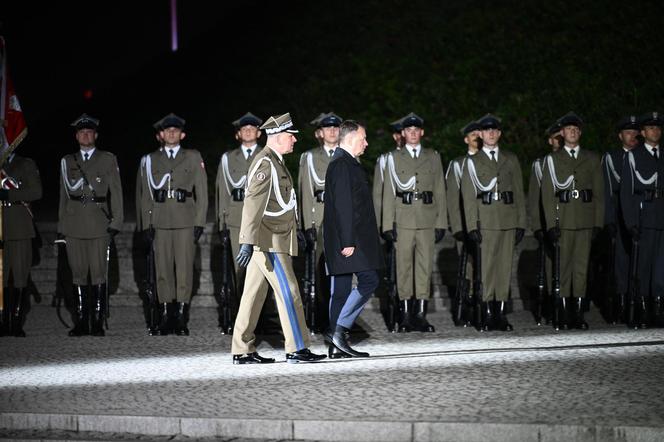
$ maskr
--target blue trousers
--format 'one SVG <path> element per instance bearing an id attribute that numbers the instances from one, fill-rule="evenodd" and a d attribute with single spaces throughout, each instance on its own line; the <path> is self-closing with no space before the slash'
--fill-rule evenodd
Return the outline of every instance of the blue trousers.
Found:
<path id="1" fill-rule="evenodd" d="M 337 325 L 342 326 L 350 330 L 359 315 L 379 284 L 379 278 L 377 270 L 369 270 L 356 273 L 358 281 L 357 287 L 353 290 L 352 285 L 352 273 L 339 275 L 335 275 L 331 277 L 331 293 L 329 314 L 330 326 L 330 330 L 334 331 Z"/>

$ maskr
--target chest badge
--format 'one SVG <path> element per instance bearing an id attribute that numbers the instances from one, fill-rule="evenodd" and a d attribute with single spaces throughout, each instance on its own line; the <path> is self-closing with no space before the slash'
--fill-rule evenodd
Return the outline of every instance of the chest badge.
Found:
<path id="1" fill-rule="evenodd" d="M 95 180 L 97 183 L 101 183 L 102 179 L 101 181 L 101 177 L 97 176 L 95 179 Z"/>

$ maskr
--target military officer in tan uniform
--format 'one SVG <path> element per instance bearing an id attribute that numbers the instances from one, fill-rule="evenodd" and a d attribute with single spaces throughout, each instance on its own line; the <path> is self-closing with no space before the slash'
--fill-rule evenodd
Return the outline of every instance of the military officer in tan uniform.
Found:
<path id="1" fill-rule="evenodd" d="M 77 296 L 76 324 L 69 334 L 71 336 L 89 335 L 104 336 L 105 302 L 107 291 L 107 269 L 108 249 L 111 238 L 119 232 L 123 223 L 123 200 L 120 176 L 116 157 L 112 153 L 95 148 L 99 120 L 84 114 L 72 123 L 76 133 L 76 139 L 80 147 L 79 151 L 64 156 L 61 161 L 60 200 L 59 209 L 58 236 L 66 241 L 67 257 L 72 270 L 73 282 Z M 92 287 L 90 292 L 88 285 L 88 276 Z"/>
<path id="2" fill-rule="evenodd" d="M 473 244 L 467 238 L 468 231 L 465 220 L 461 195 L 461 183 L 466 163 L 466 158 L 476 154 L 481 144 L 480 127 L 476 121 L 471 121 L 461 129 L 464 142 L 467 146 L 466 154 L 458 157 L 451 161 L 446 172 L 446 192 L 449 226 L 456 242 L 457 251 L 461 260 L 464 255 L 466 259 L 466 267 L 464 272 L 467 276 L 472 275 L 473 270 L 472 263 L 469 258 L 472 252 Z M 465 299 L 457 299 L 461 304 L 457 310 L 461 312 L 460 318 L 455 314 L 456 325 L 471 326 L 469 311 L 470 313 L 469 296 Z M 472 288 L 469 284 L 468 289 Z"/>
<path id="3" fill-rule="evenodd" d="M 143 157 L 141 164 L 142 189 L 140 193 L 141 201 L 141 224 L 148 235 L 154 235 L 154 249 L 156 266 L 157 292 L 162 308 L 161 315 L 160 334 L 167 334 L 171 332 L 168 308 L 168 302 L 175 302 L 175 321 L 174 332 L 178 335 L 188 335 L 189 331 L 187 326 L 189 305 L 192 296 L 195 244 L 203 233 L 208 205 L 207 178 L 204 163 L 198 150 L 182 148 L 180 144 L 185 137 L 184 127 L 186 122 L 176 115 L 170 114 L 162 120 L 160 136 L 163 141 L 163 147 Z"/>
<path id="4" fill-rule="evenodd" d="M 308 348 L 310 344 L 309 331 L 305 322 L 302 302 L 292 264 L 292 256 L 297 256 L 297 201 L 292 178 L 283 160 L 283 156 L 292 152 L 296 134 L 290 115 L 271 116 L 261 128 L 268 136 L 266 146 L 256 156 L 251 164 L 247 178 L 246 189 L 239 240 L 241 245 L 237 260 L 239 265 L 247 268 L 244 288 L 233 332 L 232 351 L 234 364 L 273 363 L 274 359 L 261 357 L 256 351 L 254 332 L 265 298 L 267 284 L 273 289 L 284 336 L 287 363 L 315 362 L 326 357 L 311 352 Z"/>
<path id="5" fill-rule="evenodd" d="M 584 319 L 584 310 L 583 299 L 586 295 L 586 288 L 591 242 L 603 226 L 604 214 L 604 186 L 600 155 L 587 149 L 582 149 L 579 144 L 583 122 L 576 114 L 570 112 L 558 120 L 564 142 L 563 147 L 547 156 L 544 161 L 541 194 L 542 205 L 549 238 L 553 241 L 560 241 L 560 301 L 556 307 L 559 311 L 559 324 L 553 324 L 560 329 L 571 327 L 586 330 L 588 326 Z M 568 320 L 568 311 L 571 307 L 574 311 L 574 322 Z"/>
<path id="6" fill-rule="evenodd" d="M 432 149 L 422 147 L 421 140 L 424 134 L 422 118 L 412 112 L 402 119 L 402 133 L 405 143 L 404 148 L 392 152 L 388 155 L 383 193 L 382 214 L 382 234 L 389 240 L 396 241 L 397 288 L 401 302 L 402 313 L 398 331 L 405 332 L 416 330 L 426 332 L 434 332 L 434 327 L 428 323 L 426 317 L 430 292 L 430 283 L 433 265 L 434 243 L 442 240 L 448 225 L 443 166 L 438 152 Z M 415 301 L 411 303 L 411 297 L 415 297 Z"/>
<path id="7" fill-rule="evenodd" d="M 24 337 L 23 325 L 25 318 L 25 305 L 28 297 L 27 286 L 32 259 L 32 241 L 36 234 L 30 204 L 34 201 L 41 199 L 42 193 L 42 187 L 38 169 L 33 160 L 11 153 L 0 169 L 0 203 L 3 207 L 2 218 L 4 311 L 5 318 L 0 318 L 4 323 L 0 331 L 0 336 L 4 334 L 19 337 Z"/>
<path id="8" fill-rule="evenodd" d="M 263 120 L 249 112 L 232 123 L 236 131 L 235 137 L 241 144 L 238 148 L 225 152 L 222 156 L 219 163 L 216 180 L 216 205 L 215 210 L 218 227 L 221 232 L 224 222 L 228 228 L 233 256 L 239 251 L 239 232 L 245 191 L 246 177 L 250 165 L 256 155 L 262 148 L 258 143 L 261 133 L 259 128 Z M 239 290 L 241 291 L 243 276 L 238 274 L 240 269 L 234 261 L 235 270 L 238 275 Z"/>
<path id="9" fill-rule="evenodd" d="M 500 119 L 489 113 L 477 121 L 481 130 L 480 134 L 483 144 L 482 148 L 476 155 L 467 158 L 461 185 L 465 219 L 470 240 L 481 246 L 481 279 L 483 287 L 482 312 L 482 320 L 478 327 L 482 330 L 494 330 L 509 331 L 513 329 L 506 316 L 512 269 L 514 247 L 523 239 L 526 223 L 526 204 L 523 188 L 521 168 L 517 156 L 499 147 L 498 143 L 502 132 Z"/>

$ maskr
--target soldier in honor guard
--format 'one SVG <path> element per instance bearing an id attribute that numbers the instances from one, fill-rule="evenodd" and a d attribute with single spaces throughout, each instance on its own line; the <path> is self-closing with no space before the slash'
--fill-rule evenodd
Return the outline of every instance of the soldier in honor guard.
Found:
<path id="1" fill-rule="evenodd" d="M 476 121 L 471 121 L 460 130 L 467 148 L 467 152 L 451 161 L 446 172 L 446 192 L 448 215 L 450 229 L 456 242 L 456 246 L 460 261 L 465 261 L 466 267 L 460 268 L 457 280 L 457 285 L 465 283 L 460 279 L 461 274 L 473 274 L 472 264 L 468 259 L 472 245 L 468 240 L 468 230 L 466 225 L 461 196 L 461 183 L 466 163 L 467 156 L 472 156 L 476 154 L 481 146 L 480 127 Z M 456 325 L 468 326 L 470 322 L 463 309 L 465 300 L 460 295 L 456 301 L 462 303 L 460 311 L 465 318 L 455 316 Z M 456 286 L 458 292 L 462 287 Z M 470 291 L 470 285 L 466 288 Z"/>
<path id="2" fill-rule="evenodd" d="M 304 152 L 300 158 L 298 180 L 298 192 L 300 208 L 301 228 L 304 233 L 309 251 L 313 249 L 316 243 L 313 272 L 319 299 L 329 299 L 329 278 L 324 276 L 321 260 L 323 256 L 323 231 L 325 175 L 333 155 L 339 144 L 339 127 L 342 121 L 341 117 L 332 112 L 328 112 L 319 116 L 310 123 L 316 126 L 316 138 L 320 141 L 321 146 Z M 310 327 L 319 327 L 323 324 L 309 324 Z"/>
<path id="3" fill-rule="evenodd" d="M 185 120 L 173 114 L 169 114 L 161 120 L 160 136 L 163 141 L 163 147 L 143 157 L 141 161 L 142 190 L 141 195 L 141 223 L 147 236 L 153 237 L 156 270 L 157 292 L 161 306 L 160 334 L 174 333 L 181 336 L 189 334 L 188 323 L 189 304 L 192 296 L 195 246 L 203 232 L 206 219 L 208 201 L 207 178 L 203 159 L 197 150 L 183 148 L 180 143 L 185 137 Z M 171 330 L 168 302 L 176 302 L 174 311 L 175 327 Z"/>
<path id="4" fill-rule="evenodd" d="M 256 350 L 255 328 L 266 297 L 268 283 L 272 287 L 285 340 L 286 359 L 288 363 L 316 362 L 326 356 L 314 354 L 308 348 L 310 344 L 309 331 L 305 321 L 302 301 L 292 264 L 292 257 L 297 255 L 298 246 L 297 229 L 297 200 L 292 178 L 283 160 L 283 156 L 292 152 L 298 131 L 293 126 L 290 114 L 270 117 L 261 127 L 267 135 L 266 147 L 261 150 L 253 160 L 248 173 L 239 239 L 240 249 L 236 259 L 241 267 L 247 267 L 244 288 L 233 332 L 232 351 L 234 364 L 249 364 L 274 363 L 274 359 L 260 356 Z"/>
<path id="5" fill-rule="evenodd" d="M 664 176 L 664 162 L 661 157 L 660 143 L 664 119 L 659 112 L 650 112 L 640 117 L 639 122 L 644 143 L 625 153 L 620 190 L 620 203 L 625 224 L 633 242 L 632 253 L 636 252 L 637 267 L 636 274 L 631 276 L 630 304 L 634 305 L 635 311 L 629 315 L 634 320 L 627 324 L 631 327 L 645 328 L 651 325 L 664 326 L 664 249 L 664 180 L 659 178 Z"/>
<path id="6" fill-rule="evenodd" d="M 607 316 L 611 323 L 623 322 L 627 297 L 631 238 L 624 221 L 620 201 L 621 177 L 625 154 L 639 145 L 640 124 L 636 115 L 629 115 L 620 120 L 617 127 L 618 137 L 621 143 L 620 147 L 605 154 L 602 161 L 605 189 L 605 217 L 604 222 L 606 231 L 611 239 L 613 262 L 608 265 L 612 270 L 610 275 L 615 285 L 615 293 L 618 298 L 617 303 L 612 299 L 607 299 Z"/>
<path id="7" fill-rule="evenodd" d="M 548 323 L 551 311 L 549 307 L 551 303 L 547 295 L 547 290 L 546 275 L 551 275 L 551 266 L 552 244 L 545 233 L 547 231 L 544 219 L 541 201 L 541 188 L 544 157 L 540 157 L 535 159 L 532 164 L 528 190 L 527 201 L 528 217 L 533 234 L 538 243 L 538 252 L 540 255 L 538 273 L 538 303 L 536 317 L 537 324 L 541 326 L 543 318 Z M 560 134 L 561 129 L 557 121 L 546 129 L 545 134 L 552 153 L 558 151 L 564 143 Z"/>
<path id="8" fill-rule="evenodd" d="M 57 231 L 58 237 L 65 240 L 68 260 L 71 267 L 77 300 L 75 327 L 69 332 L 70 336 L 92 335 L 97 336 L 104 336 L 104 323 L 107 306 L 107 278 L 110 241 L 120 230 L 123 224 L 123 200 L 120 175 L 116 157 L 111 153 L 96 148 L 98 120 L 90 116 L 83 114 L 71 124 L 75 130 L 75 137 L 79 145 L 79 151 L 64 156 L 61 160 L 61 169 L 59 215 Z M 91 291 L 88 285 L 88 276 L 91 287 Z"/>
<path id="9" fill-rule="evenodd" d="M 245 190 L 246 178 L 250 165 L 256 155 L 262 148 L 257 142 L 261 135 L 260 127 L 263 120 L 249 112 L 232 123 L 236 130 L 235 138 L 240 142 L 240 146 L 223 154 L 219 163 L 216 180 L 216 205 L 215 210 L 219 231 L 226 225 L 229 232 L 232 256 L 236 255 L 239 249 L 239 234 Z M 237 290 L 241 294 L 244 271 L 233 261 L 237 278 L 238 286 Z"/>
<path id="10" fill-rule="evenodd" d="M 431 295 L 430 284 L 433 266 L 434 244 L 442 240 L 448 225 L 443 166 L 438 152 L 433 149 L 422 147 L 421 142 L 424 132 L 424 120 L 412 112 L 402 119 L 402 133 L 405 143 L 404 148 L 392 152 L 388 155 L 383 193 L 382 216 L 382 231 L 385 238 L 396 243 L 397 288 L 400 300 L 402 314 L 399 323 L 399 332 L 406 332 L 414 330 L 425 332 L 433 332 L 434 328 L 426 319 L 428 304 Z"/>
<path id="11" fill-rule="evenodd" d="M 381 226 L 382 204 L 383 190 L 386 164 L 388 153 L 382 153 L 378 158 L 374 170 L 372 189 L 372 198 L 378 225 L 379 231 L 382 232 Z M 403 146 L 403 138 L 401 134 L 402 129 L 401 118 L 389 124 L 392 131 L 392 137 L 395 143 L 395 148 L 398 152 Z"/>
<path id="12" fill-rule="evenodd" d="M 30 206 L 32 202 L 42 198 L 42 187 L 39 172 L 35 162 L 31 159 L 11 153 L 0 168 L 0 205 L 2 205 L 2 223 L 4 308 L 3 313 L 4 317 L 0 319 L 0 336 L 5 335 L 20 337 L 26 337 L 23 327 L 25 320 L 25 310 L 28 299 L 28 293 L 27 286 L 33 259 L 32 255 L 33 251 L 32 242 L 36 235 L 34 219 Z"/>
<path id="13" fill-rule="evenodd" d="M 556 305 L 558 321 L 554 326 L 558 329 L 575 328 L 585 330 L 589 327 L 584 318 L 584 300 L 586 293 L 590 251 L 592 242 L 603 226 L 604 218 L 604 186 L 600 156 L 594 152 L 587 149 L 581 149 L 579 144 L 583 122 L 575 113 L 570 112 L 558 120 L 564 142 L 563 148 L 550 154 L 544 159 L 541 197 L 545 223 L 550 242 L 558 241 L 560 258 L 560 298 Z M 574 313 L 574 320 L 569 319 L 570 308 Z"/>
<path id="14" fill-rule="evenodd" d="M 526 203 L 523 188 L 521 167 L 516 155 L 499 147 L 499 142 L 501 135 L 501 120 L 494 115 L 488 114 L 478 120 L 483 147 L 477 154 L 467 158 L 461 187 L 465 218 L 469 239 L 480 246 L 481 252 L 475 259 L 481 269 L 481 279 L 483 290 L 481 302 L 482 315 L 481 323 L 477 325 L 480 330 L 491 330 L 512 331 L 512 326 L 506 317 L 511 278 L 514 248 L 522 240 L 526 224 L 525 207 Z"/>

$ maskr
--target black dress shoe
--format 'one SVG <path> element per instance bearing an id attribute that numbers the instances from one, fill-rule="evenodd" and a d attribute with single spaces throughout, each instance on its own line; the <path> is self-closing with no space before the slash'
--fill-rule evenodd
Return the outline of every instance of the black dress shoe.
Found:
<path id="1" fill-rule="evenodd" d="M 312 353 L 309 349 L 305 348 L 306 349 L 299 350 L 295 352 L 286 354 L 286 361 L 289 363 L 307 363 L 318 362 L 326 358 L 326 356 Z"/>
<path id="2" fill-rule="evenodd" d="M 330 343 L 329 345 L 328 343 L 328 357 L 331 359 L 336 359 L 351 358 L 352 356 L 338 349 L 337 347 Z"/>
<path id="3" fill-rule="evenodd" d="M 276 359 L 270 358 L 266 358 L 261 356 L 256 352 L 252 352 L 254 353 L 250 353 L 238 355 L 233 355 L 233 364 L 255 364 L 274 363 Z"/>
<path id="4" fill-rule="evenodd" d="M 348 342 L 349 330 L 342 326 L 337 325 L 334 333 L 331 337 L 332 344 L 338 349 L 343 352 L 353 357 L 370 357 L 369 353 L 364 352 L 360 352 L 352 348 Z"/>

